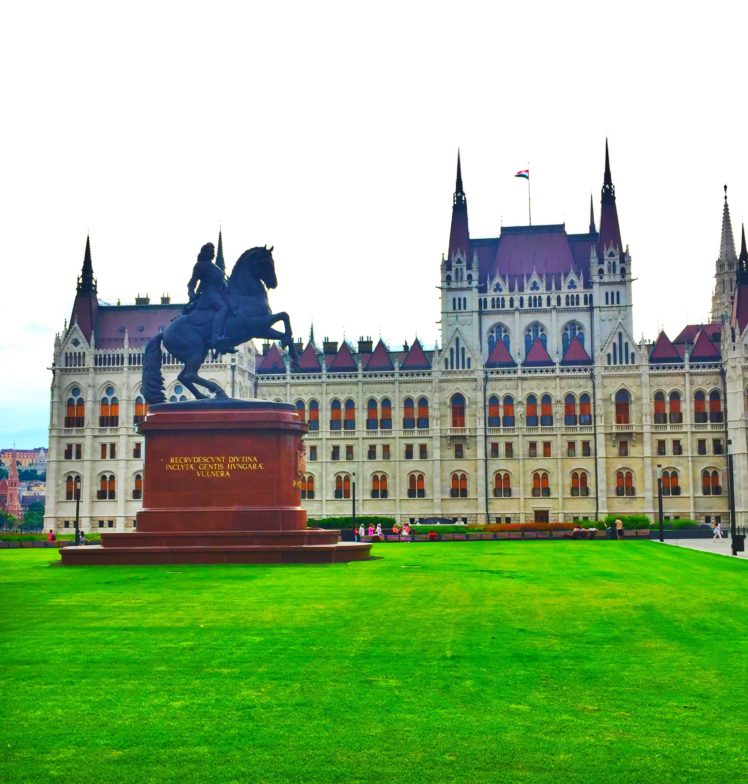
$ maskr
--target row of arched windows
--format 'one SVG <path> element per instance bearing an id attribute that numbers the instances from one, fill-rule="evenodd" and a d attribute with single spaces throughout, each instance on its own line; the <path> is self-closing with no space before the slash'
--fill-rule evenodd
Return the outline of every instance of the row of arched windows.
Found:
<path id="1" fill-rule="evenodd" d="M 540 396 L 529 394 L 524 402 L 525 422 L 528 427 L 550 427 L 554 425 L 553 398 L 547 393 Z M 487 427 L 515 427 L 515 398 L 511 395 L 501 396 L 493 394 L 487 400 Z M 564 398 L 564 426 L 592 425 L 591 397 L 587 392 L 577 396 L 569 392 Z M 723 422 L 721 396 L 719 390 L 715 389 L 709 393 L 708 402 L 705 391 L 697 390 L 694 395 L 694 422 Z M 666 399 L 664 392 L 658 391 L 654 397 L 654 423 L 679 423 L 683 421 L 680 391 L 672 391 Z M 403 402 L 402 429 L 425 429 L 429 427 L 429 401 L 424 397 L 417 398 L 407 397 Z M 393 421 L 391 400 L 385 397 L 380 401 L 370 397 L 366 406 L 366 430 L 391 430 Z M 344 401 L 333 399 L 330 404 L 330 430 L 356 430 L 356 404 L 350 397 Z M 631 423 L 631 394 L 622 388 L 614 396 L 614 418 L 617 425 L 626 425 Z M 450 428 L 466 428 L 466 399 L 462 393 L 455 393 L 450 399 Z M 299 415 L 308 423 L 310 431 L 319 431 L 319 402 L 312 399 L 307 406 L 303 400 L 297 400 L 295 404 Z M 145 411 L 147 407 L 142 402 L 140 410 Z"/>
<path id="2" fill-rule="evenodd" d="M 566 294 L 564 299 L 559 293 L 554 297 L 550 295 L 544 295 L 512 296 L 482 297 L 478 300 L 482 310 L 499 310 L 514 309 L 515 305 L 520 308 L 540 308 L 544 307 L 549 308 L 554 307 L 578 307 L 582 305 L 587 306 L 592 304 L 592 294 L 585 293 L 580 296 L 579 294 Z M 541 287 L 534 282 L 530 287 L 530 291 L 539 291 Z M 569 284 L 569 289 L 576 289 L 576 285 L 572 280 Z"/>
<path id="3" fill-rule="evenodd" d="M 119 400 L 114 387 L 108 386 L 98 403 L 98 427 L 118 427 L 120 422 L 120 407 Z M 64 425 L 67 428 L 81 428 L 85 426 L 85 404 L 80 387 L 73 387 L 66 401 Z M 148 407 L 142 394 L 138 394 L 135 399 L 134 404 L 133 424 L 139 424 L 144 418 L 147 413 Z M 169 400 L 175 400 L 174 395 Z M 186 396 L 180 399 L 186 400 Z"/>
<path id="4" fill-rule="evenodd" d="M 111 473 L 104 473 L 99 476 L 97 483 L 96 500 L 115 500 L 117 496 L 117 481 L 115 475 Z M 65 500 L 69 501 L 76 500 L 76 489 L 80 489 L 81 485 L 81 478 L 79 474 L 68 474 L 65 478 L 64 482 L 65 488 Z M 141 473 L 137 473 L 133 478 L 133 483 L 131 492 L 133 500 L 138 500 L 142 499 L 143 486 L 143 477 Z"/>

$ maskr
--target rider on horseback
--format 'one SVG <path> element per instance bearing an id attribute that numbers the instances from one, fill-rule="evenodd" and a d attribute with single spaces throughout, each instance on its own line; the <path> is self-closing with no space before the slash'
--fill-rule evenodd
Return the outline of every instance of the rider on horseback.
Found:
<path id="1" fill-rule="evenodd" d="M 212 321 L 212 335 L 210 341 L 211 347 L 216 348 L 218 343 L 225 338 L 225 325 L 229 310 L 227 302 L 227 287 L 222 270 L 213 262 L 214 254 L 214 247 L 213 243 L 207 243 L 201 249 L 193 269 L 193 273 L 188 285 L 189 304 L 185 309 L 186 313 L 196 308 L 200 310 L 210 309 L 216 311 Z M 199 282 L 199 289 L 195 291 Z"/>

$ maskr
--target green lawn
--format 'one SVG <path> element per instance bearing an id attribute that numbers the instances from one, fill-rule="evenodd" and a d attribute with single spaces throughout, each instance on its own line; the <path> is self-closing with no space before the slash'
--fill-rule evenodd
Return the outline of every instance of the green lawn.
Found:
<path id="1" fill-rule="evenodd" d="M 195 566 L 62 568 L 50 550 L 0 550 L 0 589 L 4 598 L 0 634 L 2 662 L 0 782 L 338 782 L 533 782 L 737 782 L 744 779 L 748 682 L 746 678 L 748 573 L 745 562 L 646 542 L 566 542 L 395 543 L 373 547 L 377 560 L 336 566 Z"/>

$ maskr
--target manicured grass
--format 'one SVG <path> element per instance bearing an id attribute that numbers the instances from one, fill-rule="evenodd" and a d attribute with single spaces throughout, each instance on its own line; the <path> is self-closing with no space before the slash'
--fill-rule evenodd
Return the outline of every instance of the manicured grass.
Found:
<path id="1" fill-rule="evenodd" d="M 255 566 L 60 567 L 56 550 L 0 550 L 2 713 L 0 782 L 334 782 L 533 782 L 738 782 L 745 773 L 747 592 L 746 563 L 647 541 L 377 544 L 373 561 L 336 566 L 261 567 Z"/>

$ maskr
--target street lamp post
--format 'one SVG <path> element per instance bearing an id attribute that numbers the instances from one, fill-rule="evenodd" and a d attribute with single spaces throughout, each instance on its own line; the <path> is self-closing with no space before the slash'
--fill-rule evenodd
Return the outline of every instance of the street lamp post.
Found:
<path id="1" fill-rule="evenodd" d="M 737 545 L 738 544 L 737 537 L 735 507 L 734 484 L 733 447 L 731 438 L 727 440 L 728 486 L 728 500 L 730 520 L 730 532 L 731 548 L 733 556 L 736 556 L 738 552 Z"/>
<path id="2" fill-rule="evenodd" d="M 352 472 L 352 524 L 355 532 L 356 508 L 356 491 L 355 472 Z"/>
<path id="3" fill-rule="evenodd" d="M 663 498 L 662 475 L 662 467 L 659 463 L 657 466 L 657 477 L 658 499 L 658 512 L 659 534 L 660 543 L 664 541 L 663 518 Z"/>
<path id="4" fill-rule="evenodd" d="M 74 483 L 74 496 L 76 504 L 75 513 L 75 544 L 80 545 L 79 509 L 80 505 L 81 477 L 80 476 L 76 476 Z"/>

